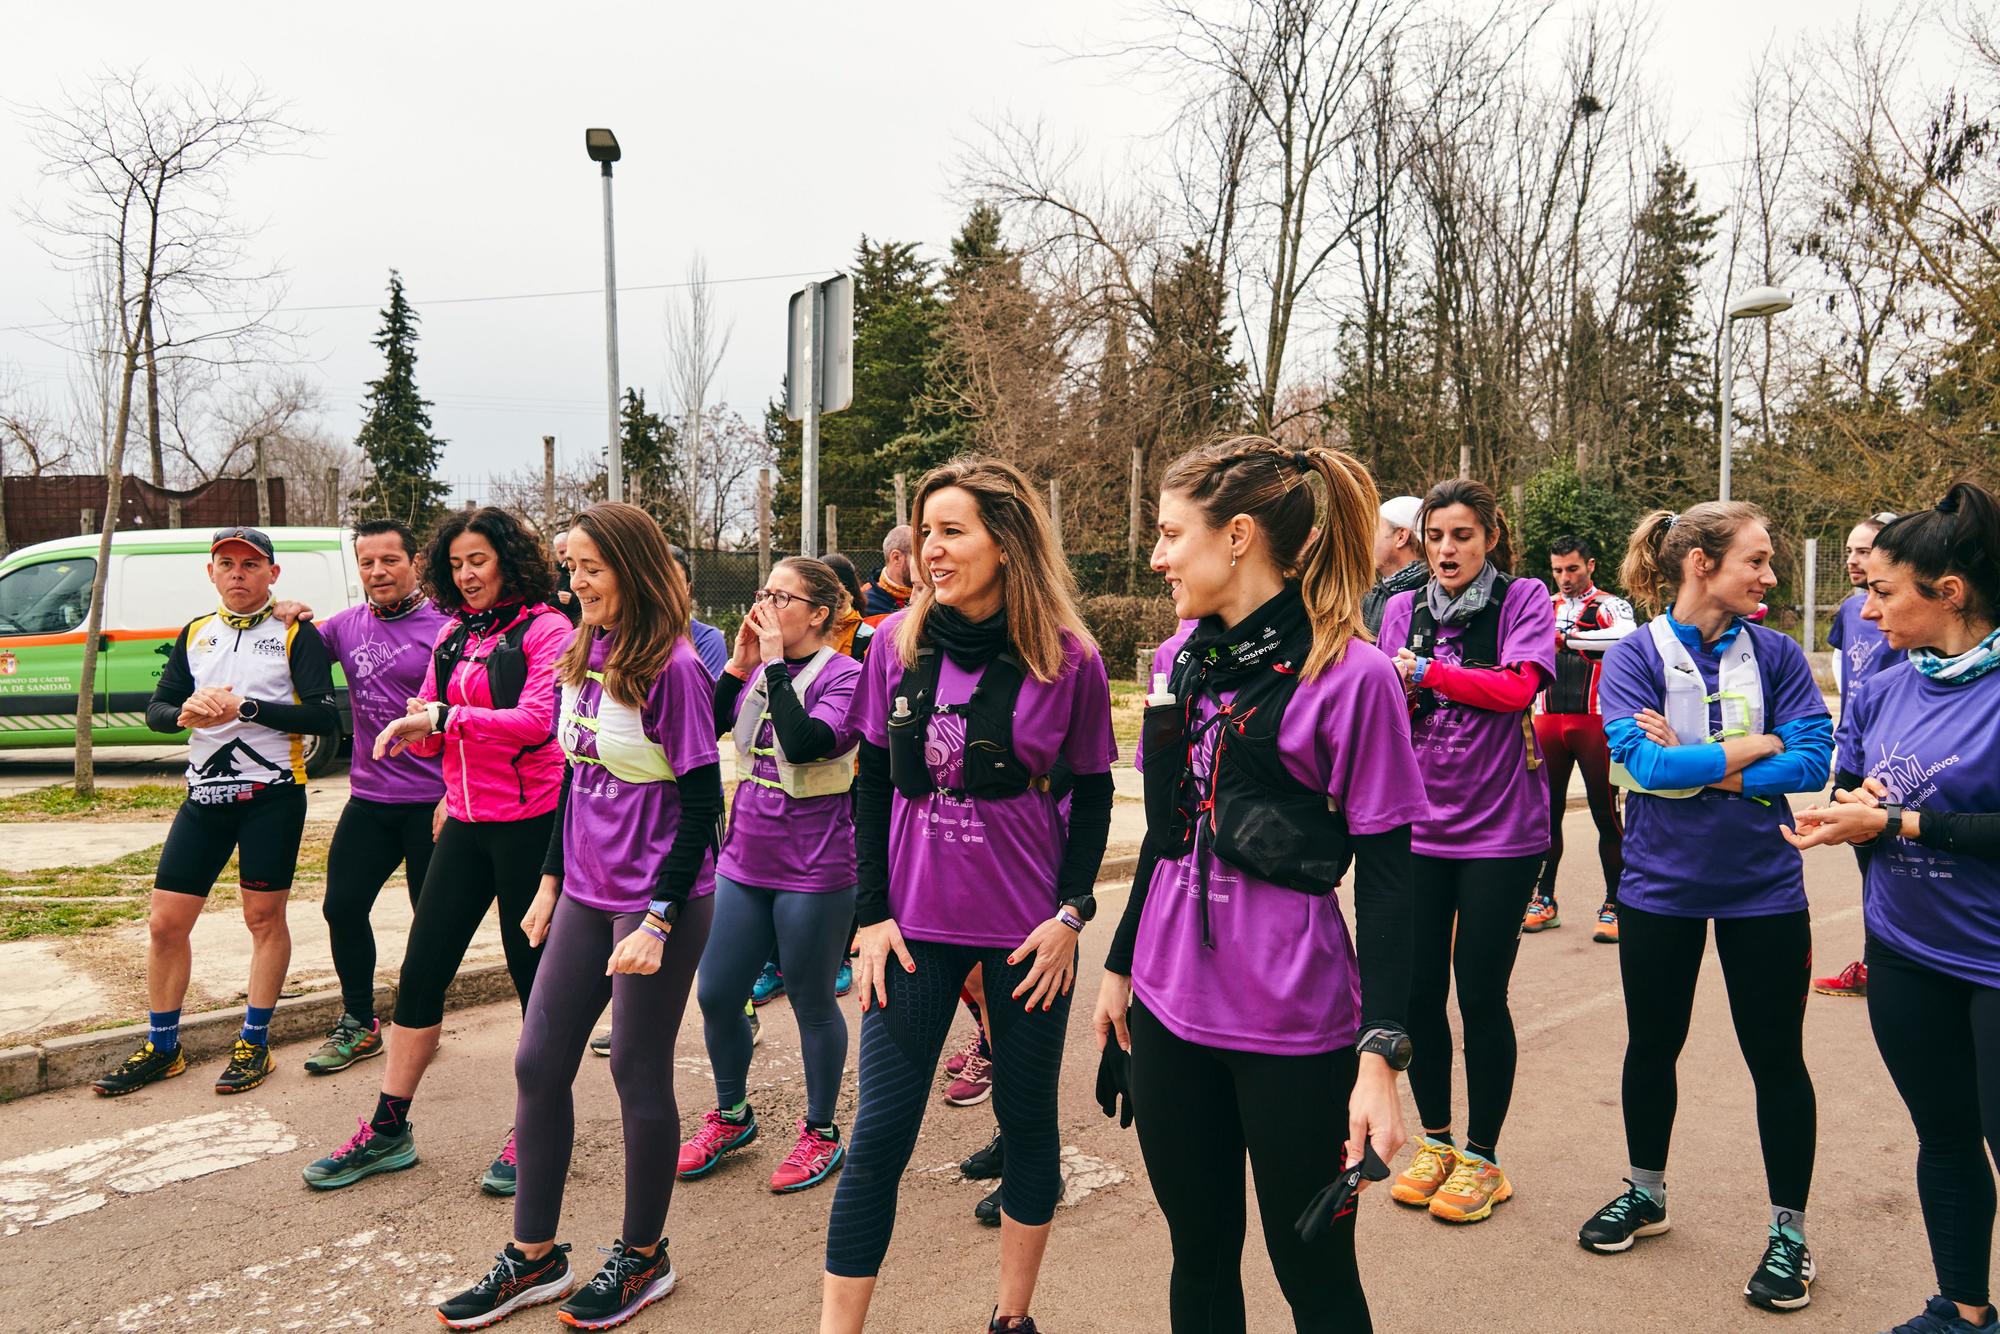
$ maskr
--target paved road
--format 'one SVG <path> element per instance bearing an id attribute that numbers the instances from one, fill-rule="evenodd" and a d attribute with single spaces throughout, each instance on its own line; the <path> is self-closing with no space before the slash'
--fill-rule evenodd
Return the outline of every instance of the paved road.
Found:
<path id="1" fill-rule="evenodd" d="M 1591 944 L 1585 923 L 1595 872 L 1579 857 L 1565 876 L 1572 925 L 1525 942 L 1514 990 L 1522 1050 L 1520 1082 L 1503 1152 L 1520 1194 L 1487 1224 L 1455 1230 L 1376 1195 L 1364 1204 L 1360 1243 L 1378 1329 L 1514 1331 L 1877 1331 L 1913 1313 L 1933 1287 L 1911 1185 L 1914 1138 L 1869 1040 L 1863 1004 L 1815 998 L 1809 1005 L 1809 1053 L 1821 1097 L 1820 1167 L 1809 1222 L 1822 1277 L 1809 1311 L 1783 1318 L 1746 1307 L 1739 1291 L 1760 1250 L 1766 1215 L 1749 1083 L 1734 1046 L 1717 966 L 1709 959 L 1683 1073 L 1681 1128 L 1671 1175 L 1675 1231 L 1622 1257 L 1592 1257 L 1573 1244 L 1574 1226 L 1618 1188 L 1625 1162 L 1617 1103 L 1622 1018 L 1615 949 Z M 509 1231 L 507 1205 L 480 1197 L 473 1180 L 508 1127 L 516 1015 L 502 1005 L 452 1016 L 442 1058 L 413 1114 L 424 1159 L 417 1169 L 325 1197 L 306 1192 L 298 1168 L 342 1139 L 371 1104 L 379 1065 L 316 1081 L 297 1071 L 305 1047 L 281 1050 L 283 1073 L 252 1095 L 225 1101 L 208 1092 L 205 1070 L 116 1103 L 71 1090 L 0 1108 L 0 1231 L 9 1280 L 0 1330 L 209 1330 L 435 1329 L 425 1304 L 477 1276 Z M 631 1328 L 765 1334 L 812 1330 L 829 1189 L 781 1199 L 761 1189 L 803 1100 L 795 1036 L 781 1002 L 767 1008 L 752 1094 L 772 1134 L 765 1145 L 676 1195 L 670 1228 L 683 1289 Z M 1079 1200 L 1060 1213 L 1036 1313 L 1055 1334 L 1163 1329 L 1169 1256 L 1132 1136 L 1100 1117 L 1089 1095 L 1094 1062 L 1080 1014 L 1072 1022 L 1061 1122 Z M 990 1301 L 996 1239 L 969 1217 L 982 1188 L 957 1179 L 951 1164 L 990 1135 L 991 1111 L 935 1105 L 913 1160 L 873 1329 L 980 1330 Z M 578 1082 L 578 1144 L 564 1229 L 587 1266 L 617 1226 L 621 1154 L 606 1062 L 587 1059 Z M 1837 967 L 1859 947 L 1858 881 L 1849 857 L 1839 850 L 1809 854 L 1820 963 Z M 1246 1262 L 1254 1331 L 1291 1328 L 1256 1240 Z M 693 1018 L 679 1037 L 681 1106 L 692 1117 L 711 1097 Z M 1093 995 L 1106 929 L 1098 923 L 1080 996 Z M 1571 813 L 1571 847 L 1590 847 L 1586 813 Z M 554 1326 L 545 1311 L 515 1321 L 524 1329 Z"/>

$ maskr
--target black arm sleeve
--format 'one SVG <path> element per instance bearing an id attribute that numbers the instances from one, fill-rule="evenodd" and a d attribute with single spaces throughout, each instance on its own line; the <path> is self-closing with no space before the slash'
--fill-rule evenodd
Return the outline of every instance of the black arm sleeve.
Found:
<path id="1" fill-rule="evenodd" d="M 725 670 L 717 679 L 714 693 L 713 722 L 718 738 L 730 734 L 735 726 L 742 691 L 747 687 L 747 683 L 732 673 Z"/>
<path id="2" fill-rule="evenodd" d="M 194 684 L 187 658 L 188 627 L 184 626 L 172 647 L 161 675 L 146 710 L 147 726 L 156 732 L 170 733 L 182 730 L 177 720 L 181 706 L 194 691 Z"/>
<path id="3" fill-rule="evenodd" d="M 1355 851 L 1355 945 L 1362 996 L 1361 1024 L 1363 1031 L 1379 1025 L 1405 1029 L 1413 955 L 1414 916 L 1408 888 L 1411 874 L 1411 829 L 1407 825 L 1379 834 L 1351 838 Z"/>
<path id="4" fill-rule="evenodd" d="M 858 884 L 855 919 L 860 926 L 872 926 L 889 918 L 888 851 L 892 797 L 888 751 L 863 740 L 859 746 L 859 767 L 855 790 L 855 817 Z"/>
<path id="5" fill-rule="evenodd" d="M 1919 812 L 1920 828 L 1918 841 L 1924 845 L 1980 858 L 2000 860 L 2000 813 L 1962 813 L 1923 810 Z"/>
<path id="6" fill-rule="evenodd" d="M 785 664 L 773 661 L 765 670 L 768 703 L 775 739 L 789 763 L 807 763 L 828 758 L 832 754 L 836 739 L 834 729 L 823 720 L 814 719 L 807 713 Z"/>
<path id="7" fill-rule="evenodd" d="M 651 897 L 685 904 L 706 854 L 714 844 L 716 823 L 722 811 L 722 790 L 719 763 L 710 763 L 680 775 L 677 780 L 680 803 L 679 819 L 673 843 L 662 866 Z"/>
<path id="8" fill-rule="evenodd" d="M 1129 977 L 1132 971 L 1137 937 L 1144 904 L 1159 857 L 1152 840 L 1149 836 L 1142 841 L 1135 877 L 1124 908 L 1108 948 L 1104 966 L 1106 971 Z"/>
<path id="9" fill-rule="evenodd" d="M 1090 893 L 1098 875 L 1108 837 L 1114 793 L 1112 775 L 1106 773 L 1075 775 L 1071 791 L 1067 841 L 1057 875 L 1057 893 L 1059 901 L 1067 901 Z"/>
<path id="10" fill-rule="evenodd" d="M 565 763 L 549 844 L 546 850 L 542 870 L 542 875 L 560 877 L 565 874 L 565 858 L 564 833 L 574 766 L 569 763 Z"/>
<path id="11" fill-rule="evenodd" d="M 1855 772 L 1837 768 L 1833 781 L 1834 790 L 1858 791 L 1863 784 L 1864 776 Z M 1870 864 L 1875 846 L 1874 842 L 1849 845 L 1864 877 Z"/>
<path id="12" fill-rule="evenodd" d="M 292 635 L 289 656 L 290 673 L 297 702 L 286 700 L 258 700 L 256 723 L 277 731 L 299 734 L 338 736 L 340 727 L 339 714 L 334 702 L 335 691 L 332 676 L 332 662 L 317 628 L 309 623 L 300 623 Z"/>

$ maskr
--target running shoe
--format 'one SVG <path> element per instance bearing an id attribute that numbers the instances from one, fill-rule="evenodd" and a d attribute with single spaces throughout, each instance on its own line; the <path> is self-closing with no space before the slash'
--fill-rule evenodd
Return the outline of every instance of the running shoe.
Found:
<path id="1" fill-rule="evenodd" d="M 850 993 L 853 985 L 852 966 L 849 961 L 843 960 L 837 972 L 836 979 L 836 997 L 844 997 Z"/>
<path id="2" fill-rule="evenodd" d="M 753 1111 L 746 1106 L 745 1119 L 739 1122 L 729 1119 L 720 1109 L 712 1109 L 704 1114 L 703 1125 L 694 1137 L 682 1144 L 679 1152 L 678 1177 L 684 1180 L 692 1180 L 706 1175 L 715 1168 L 726 1154 L 746 1146 L 758 1137 L 758 1125 Z"/>
<path id="3" fill-rule="evenodd" d="M 448 1328 L 462 1330 L 488 1327 L 520 1309 L 555 1301 L 567 1294 L 572 1282 L 567 1256 L 569 1244 L 559 1243 L 538 1260 L 530 1261 L 510 1243 L 496 1257 L 496 1265 L 472 1287 L 436 1307 L 439 1320 Z"/>
<path id="4" fill-rule="evenodd" d="M 516 1151 L 516 1139 L 512 1129 L 496 1158 L 488 1165 L 479 1182 L 481 1191 L 492 1196 L 509 1197 L 515 1195 L 517 1176 Z"/>
<path id="5" fill-rule="evenodd" d="M 983 1041 L 983 1034 L 976 1023 L 975 1027 L 961 1048 L 945 1060 L 944 1067 L 947 1072 L 954 1077 L 960 1074 L 969 1059 L 978 1053 Z"/>
<path id="6" fill-rule="evenodd" d="M 992 1093 L 992 1068 L 990 1060 L 981 1052 L 973 1051 L 955 1078 L 948 1086 L 945 1093 L 946 1102 L 955 1106 L 972 1106 L 986 1101 Z"/>
<path id="7" fill-rule="evenodd" d="M 1535 933 L 1559 927 L 1561 923 L 1558 905 L 1552 897 L 1537 894 L 1531 900 L 1523 919 L 1522 930 L 1527 933 Z"/>
<path id="8" fill-rule="evenodd" d="M 976 1151 L 961 1162 L 959 1166 L 962 1176 L 970 1180 L 997 1179 L 1001 1175 L 1004 1156 L 1002 1137 L 997 1132 L 985 1147 Z"/>
<path id="9" fill-rule="evenodd" d="M 1670 1225 L 1664 1205 L 1655 1201 L 1651 1194 L 1635 1186 L 1627 1179 L 1628 1190 L 1604 1206 L 1579 1229 L 1578 1240 L 1582 1248 L 1603 1254 L 1619 1253 L 1631 1249 L 1636 1238 L 1659 1235 L 1669 1230 Z"/>
<path id="10" fill-rule="evenodd" d="M 391 1136 L 377 1131 L 364 1119 L 357 1133 L 335 1153 L 312 1162 L 302 1172 L 305 1183 L 314 1189 L 327 1190 L 345 1187 L 373 1174 L 407 1169 L 418 1162 L 411 1128 L 407 1122 L 402 1134 Z"/>
<path id="11" fill-rule="evenodd" d="M 1812 989 L 1821 994 L 1838 997 L 1863 998 L 1867 997 L 1867 967 L 1865 962 L 1856 960 L 1836 975 L 1812 980 Z"/>
<path id="12" fill-rule="evenodd" d="M 1425 1207 L 1459 1165 L 1460 1157 L 1455 1147 L 1420 1137 L 1415 1156 L 1409 1166 L 1395 1178 L 1390 1191 L 1393 1200 L 1408 1205 Z"/>
<path id="13" fill-rule="evenodd" d="M 117 1068 L 94 1081 L 91 1088 L 98 1094 L 104 1096 L 122 1096 L 156 1081 L 177 1076 L 185 1072 L 187 1065 L 184 1053 L 178 1046 L 169 1052 L 160 1053 L 148 1039 Z"/>
<path id="14" fill-rule="evenodd" d="M 761 1044 L 761 1021 L 752 1003 L 746 1001 L 745 1012 L 750 1025 L 752 1049 Z"/>
<path id="15" fill-rule="evenodd" d="M 799 1135 L 793 1149 L 774 1172 L 770 1180 L 770 1190 L 775 1193 L 788 1193 L 807 1189 L 822 1181 L 843 1163 L 845 1151 L 837 1130 L 829 1137 L 812 1130 L 803 1120 L 799 1124 Z"/>
<path id="16" fill-rule="evenodd" d="M 1003 1317 L 997 1316 L 997 1306 L 989 1321 L 988 1334 L 1040 1334 L 1032 1317 L 1027 1316 Z"/>
<path id="17" fill-rule="evenodd" d="M 597 1057 L 606 1058 L 610 1057 L 611 1043 L 611 1030 L 607 1029 L 593 1035 L 588 1045 L 590 1052 Z"/>
<path id="18" fill-rule="evenodd" d="M 1927 1303 L 1924 1311 L 1912 1319 L 1896 1326 L 1885 1334 L 1992 1334 L 1999 1322 L 1976 1325 L 1964 1319 L 1953 1302 L 1940 1296 L 1933 1296 Z"/>
<path id="19" fill-rule="evenodd" d="M 562 1324 L 582 1330 L 602 1330 L 621 1325 L 649 1305 L 671 1293 L 678 1279 L 669 1259 L 665 1237 L 660 1240 L 651 1256 L 629 1248 L 620 1239 L 611 1248 L 599 1248 L 609 1257 L 594 1277 L 559 1307 L 558 1317 Z"/>
<path id="20" fill-rule="evenodd" d="M 232 1095 L 251 1090 L 260 1085 L 276 1067 L 266 1043 L 253 1043 L 239 1037 L 233 1045 L 231 1057 L 224 1070 L 216 1079 L 214 1089 L 217 1094 Z"/>
<path id="21" fill-rule="evenodd" d="M 1618 911 L 1616 905 L 1607 901 L 1600 909 L 1597 915 L 1597 923 L 1592 939 L 1597 943 L 1617 944 L 1619 940 Z"/>
<path id="22" fill-rule="evenodd" d="M 372 1019 L 365 1024 L 342 1012 L 325 1042 L 303 1063 L 308 1074 L 320 1075 L 336 1073 L 361 1060 L 382 1054 L 386 1049 L 380 1030 L 379 1019 Z"/>
<path id="23" fill-rule="evenodd" d="M 1511 1183 L 1497 1163 L 1462 1156 L 1457 1166 L 1445 1182 L 1430 1198 L 1428 1208 L 1433 1217 L 1453 1223 L 1476 1223 L 1490 1216 L 1495 1206 L 1510 1199 L 1513 1193 Z"/>
<path id="24" fill-rule="evenodd" d="M 1805 1308 L 1810 1302 L 1810 1286 L 1815 1277 L 1815 1266 L 1809 1250 L 1802 1240 L 1795 1239 L 1775 1224 L 1770 1227 L 1766 1250 L 1760 1263 L 1746 1284 L 1743 1295 L 1753 1304 L 1773 1311 L 1790 1311 Z M 1789 1214 L 1780 1214 L 1780 1219 L 1789 1218 Z"/>
<path id="25" fill-rule="evenodd" d="M 784 994 L 785 986 L 782 974 L 775 966 L 767 962 L 753 985 L 751 1000 L 753 1004 L 760 1007 Z"/>
<path id="26" fill-rule="evenodd" d="M 997 1187 L 975 1205 L 974 1214 L 976 1220 L 984 1226 L 997 1227 L 1001 1225 L 1001 1187 Z"/>

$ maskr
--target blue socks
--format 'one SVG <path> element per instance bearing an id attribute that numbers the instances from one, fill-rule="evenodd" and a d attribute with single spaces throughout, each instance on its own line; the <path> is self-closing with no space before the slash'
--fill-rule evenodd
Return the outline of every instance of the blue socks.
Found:
<path id="1" fill-rule="evenodd" d="M 264 1045 L 268 1043 L 268 1029 L 275 1007 L 258 1007 L 246 1006 L 245 1020 L 240 1035 L 242 1040 L 255 1044 Z"/>
<path id="2" fill-rule="evenodd" d="M 178 1032 L 182 1010 L 178 1008 L 170 1011 L 148 1012 L 149 1039 L 157 1053 L 170 1053 L 178 1049 Z"/>

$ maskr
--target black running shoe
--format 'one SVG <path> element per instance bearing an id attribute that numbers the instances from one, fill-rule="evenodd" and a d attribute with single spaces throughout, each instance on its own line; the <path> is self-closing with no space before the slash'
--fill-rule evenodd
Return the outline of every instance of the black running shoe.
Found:
<path id="1" fill-rule="evenodd" d="M 1605 1254 L 1622 1252 L 1629 1249 L 1637 1237 L 1657 1235 L 1668 1231 L 1670 1226 L 1664 1206 L 1654 1201 L 1650 1194 L 1634 1185 L 1627 1179 L 1628 1190 L 1598 1211 L 1578 1232 L 1579 1243 L 1586 1249 Z"/>
<path id="2" fill-rule="evenodd" d="M 571 1283 L 567 1243 L 559 1243 L 543 1258 L 531 1262 L 510 1243 L 496 1257 L 496 1265 L 475 1285 L 435 1308 L 442 1324 L 453 1329 L 479 1329 L 495 1323 L 518 1310 L 558 1300 L 568 1291 Z"/>
<path id="3" fill-rule="evenodd" d="M 1031 1316 L 998 1317 L 997 1306 L 989 1320 L 989 1334 L 1041 1334 Z"/>
<path id="4" fill-rule="evenodd" d="M 177 1076 L 185 1072 L 187 1065 L 183 1051 L 178 1047 L 162 1054 L 149 1039 L 118 1067 L 92 1083 L 93 1090 L 101 1096 L 122 1096 L 156 1081 Z"/>
<path id="5" fill-rule="evenodd" d="M 239 1037 L 235 1042 L 230 1060 L 222 1073 L 217 1077 L 214 1087 L 218 1094 L 236 1094 L 253 1089 L 262 1083 L 275 1067 L 267 1044 L 250 1042 Z"/>
<path id="6" fill-rule="evenodd" d="M 570 1327 L 587 1330 L 609 1329 L 626 1322 L 647 1306 L 671 1293 L 677 1280 L 668 1255 L 667 1240 L 663 1237 L 651 1256 L 629 1249 L 621 1239 L 605 1252 L 609 1257 L 594 1277 L 563 1304 L 558 1313 L 559 1320 Z"/>
<path id="7" fill-rule="evenodd" d="M 1754 1304 L 1773 1311 L 1790 1311 L 1802 1309 L 1810 1303 L 1810 1285 L 1815 1277 L 1815 1266 L 1809 1250 L 1802 1240 L 1796 1240 L 1773 1224 L 1762 1261 L 1745 1285 L 1744 1296 Z"/>
<path id="8" fill-rule="evenodd" d="M 1003 1147 L 1001 1135 L 996 1133 L 988 1145 L 970 1155 L 959 1165 L 962 1176 L 970 1180 L 996 1179 L 1001 1175 L 1003 1164 Z"/>
<path id="9" fill-rule="evenodd" d="M 974 1212 L 975 1219 L 984 1226 L 997 1227 L 1001 1226 L 1001 1188 L 997 1187 L 976 1204 Z"/>

